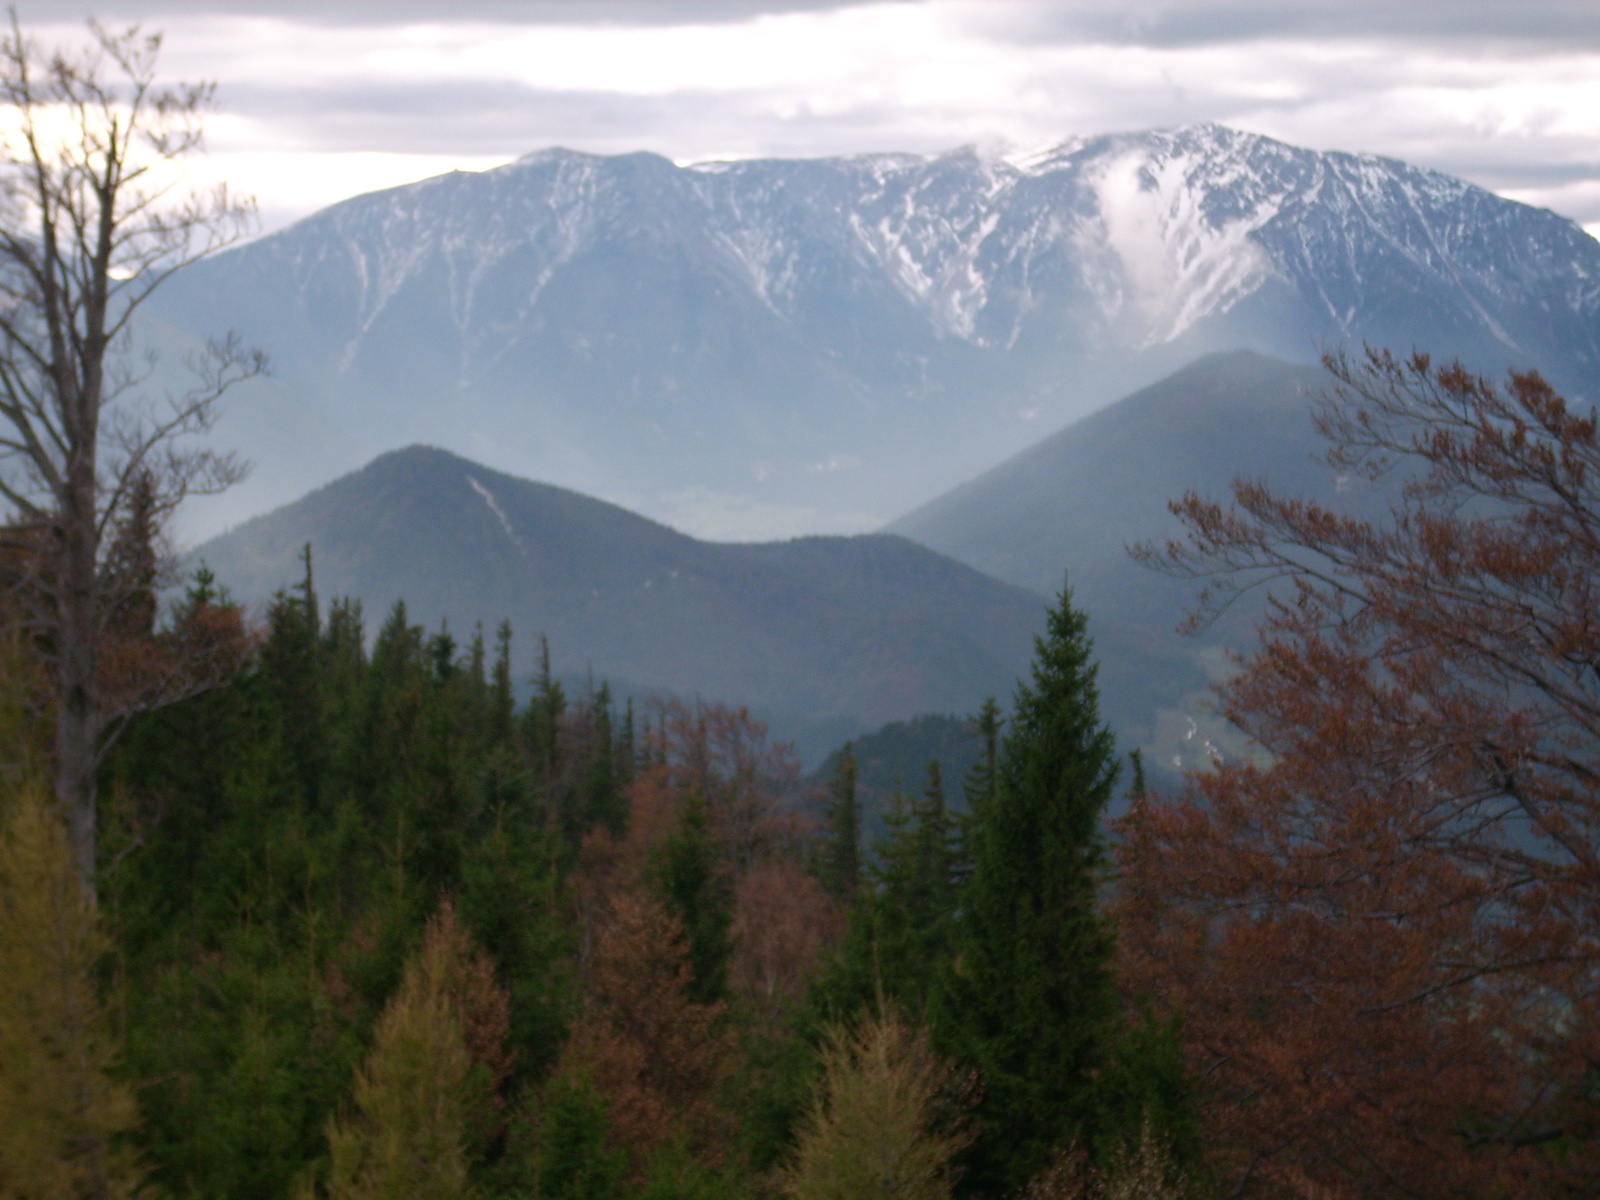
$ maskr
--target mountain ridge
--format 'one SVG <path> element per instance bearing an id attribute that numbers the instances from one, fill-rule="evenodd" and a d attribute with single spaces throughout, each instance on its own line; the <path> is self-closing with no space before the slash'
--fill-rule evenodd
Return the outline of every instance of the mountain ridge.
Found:
<path id="1" fill-rule="evenodd" d="M 281 385 L 330 420 L 363 459 L 403 442 L 437 443 L 511 473 L 547 478 L 704 536 L 731 539 L 873 528 L 1033 443 L 1039 435 L 1216 349 L 1242 348 L 1308 362 L 1325 346 L 1366 340 L 1477 356 L 1474 366 L 1538 365 L 1574 395 L 1600 395 L 1600 245 L 1569 220 L 1397 160 L 1311 151 L 1213 125 L 1078 138 L 1022 163 L 973 151 L 675 165 L 659 156 L 537 151 L 491 172 L 452 174 L 352 199 L 193 268 L 158 295 L 156 315 L 197 337 L 231 328 L 274 355 Z"/>

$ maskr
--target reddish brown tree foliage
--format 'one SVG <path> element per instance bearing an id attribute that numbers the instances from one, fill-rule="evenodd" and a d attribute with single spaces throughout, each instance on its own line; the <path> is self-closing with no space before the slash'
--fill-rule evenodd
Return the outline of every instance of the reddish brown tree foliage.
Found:
<path id="1" fill-rule="evenodd" d="M 756 866 L 736 884 L 733 932 L 735 946 L 729 978 L 735 995 L 754 1012 L 774 1018 L 802 994 L 818 956 L 843 932 L 843 916 L 813 876 L 791 859 L 770 859 Z"/>
<path id="2" fill-rule="evenodd" d="M 633 894 L 643 889 L 652 853 L 679 827 L 687 801 L 694 795 L 705 799 L 718 845 L 735 883 L 736 897 L 747 895 L 745 877 L 789 862 L 786 878 L 803 876 L 798 867 L 808 826 L 801 814 L 783 803 L 798 787 L 799 766 L 787 744 L 769 744 L 765 727 L 742 708 L 663 701 L 654 705 L 655 724 L 644 739 L 643 760 L 627 794 L 629 817 L 627 834 L 619 840 L 600 828 L 586 835 L 572 889 L 582 933 L 580 956 L 586 961 L 609 914 L 610 897 Z M 804 932 L 791 928 L 788 935 L 797 954 L 812 942 L 823 944 L 839 932 L 831 906 L 816 904 L 814 883 L 808 877 L 794 889 L 789 912 L 772 916 L 791 925 L 797 920 L 815 926 Z"/>
<path id="3" fill-rule="evenodd" d="M 1335 467 L 1404 484 L 1387 522 L 1360 521 L 1241 482 L 1231 510 L 1189 495 L 1173 508 L 1189 527 L 1189 541 L 1141 553 L 1162 567 L 1210 580 L 1199 617 L 1212 614 L 1252 579 L 1277 581 L 1258 649 L 1223 695 L 1227 711 L 1268 753 L 1193 780 L 1174 802 L 1138 802 L 1123 831 L 1121 922 L 1126 978 L 1147 999 L 1182 1013 L 1203 1101 L 1213 1167 L 1240 1193 L 1440 1196 L 1569 1193 L 1600 1185 L 1592 1079 L 1600 1063 L 1600 738 L 1600 453 L 1594 416 L 1578 415 L 1536 375 L 1513 374 L 1504 388 L 1452 366 L 1370 352 L 1363 361 L 1328 360 L 1342 385 L 1317 414 Z"/>
<path id="4" fill-rule="evenodd" d="M 628 1151 L 636 1173 L 652 1149 L 682 1139 L 697 1153 L 715 1158 L 726 1134 L 715 1100 L 727 1068 L 729 1045 L 717 1028 L 723 1005 L 694 1005 L 685 995 L 691 976 L 679 922 L 658 906 L 631 894 L 612 899 L 610 920 L 602 931 L 591 963 L 591 1006 L 576 1025 L 558 1071 L 587 1076 L 605 1100 L 614 1143 Z"/>
<path id="5" fill-rule="evenodd" d="M 768 854 L 794 848 L 801 832 L 794 817 L 781 810 L 780 801 L 796 788 L 801 770 L 788 743 L 768 743 L 766 727 L 743 708 L 666 701 L 657 705 L 658 723 L 650 748 L 654 756 L 656 785 L 679 797 L 694 793 L 707 801 L 718 837 L 736 874 L 742 875 Z"/>

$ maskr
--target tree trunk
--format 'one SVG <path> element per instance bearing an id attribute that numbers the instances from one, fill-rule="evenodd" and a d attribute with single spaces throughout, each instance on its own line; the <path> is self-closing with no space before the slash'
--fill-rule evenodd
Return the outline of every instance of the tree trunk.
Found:
<path id="1" fill-rule="evenodd" d="M 90 899 L 95 895 L 96 841 L 96 779 L 102 716 L 95 694 L 99 640 L 98 535 L 94 465 L 98 413 L 81 404 L 79 434 L 88 450 L 71 463 L 67 502 L 55 535 L 61 539 L 60 574 L 55 581 L 59 618 L 57 656 L 56 795 L 67 819 L 75 862 Z"/>

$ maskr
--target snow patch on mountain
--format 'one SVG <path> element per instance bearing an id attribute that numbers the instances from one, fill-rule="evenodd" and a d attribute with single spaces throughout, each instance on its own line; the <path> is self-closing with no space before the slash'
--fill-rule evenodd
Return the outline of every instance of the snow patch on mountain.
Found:
<path id="1" fill-rule="evenodd" d="M 1278 214 L 1278 204 L 1269 201 L 1251 206 L 1235 219 L 1214 220 L 1206 211 L 1207 190 L 1195 187 L 1195 177 L 1207 162 L 1187 154 L 1161 155 L 1138 150 L 1097 162 L 1090 175 L 1099 219 L 1093 229 L 1114 258 L 1121 283 L 1096 289 L 1109 301 L 1104 314 L 1115 322 L 1123 306 L 1137 321 L 1129 331 L 1131 342 L 1141 348 L 1173 340 L 1211 314 L 1225 312 L 1276 273 L 1268 256 L 1251 236 Z"/>
<path id="2" fill-rule="evenodd" d="M 485 503 L 509 539 L 523 556 L 527 555 L 526 547 L 514 529 L 505 512 L 492 492 L 475 477 L 468 475 L 467 480 L 473 490 Z"/>

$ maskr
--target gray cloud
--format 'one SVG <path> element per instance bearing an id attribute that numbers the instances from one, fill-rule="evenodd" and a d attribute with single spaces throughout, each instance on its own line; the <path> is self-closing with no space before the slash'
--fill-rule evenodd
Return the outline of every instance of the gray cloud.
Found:
<path id="1" fill-rule="evenodd" d="M 1589 0 L 1431 0 L 1427 3 L 1309 0 L 1235 0 L 1219 3 L 1206 0 L 1032 0 L 1028 3 L 992 3 L 968 19 L 973 30 L 998 39 L 1032 43 L 1078 42 L 1169 47 L 1211 45 L 1268 38 L 1482 40 L 1504 45 L 1600 46 L 1600 7 Z M 74 15 L 159 23 L 161 18 L 212 14 L 271 16 L 324 25 L 377 26 L 419 21 L 440 22 L 494 21 L 520 25 L 660 26 L 739 22 L 767 14 L 833 10 L 852 6 L 861 0 L 417 0 L 93 0 L 75 0 L 76 14 L 61 0 L 21 0 L 24 18 L 57 20 Z M 913 3 L 917 0 L 874 0 L 879 3 Z"/>
<path id="2" fill-rule="evenodd" d="M 379 84 L 329 88 L 275 88 L 246 83 L 228 86 L 225 97 L 227 111 L 269 120 L 292 140 L 319 151 L 388 151 L 396 153 L 516 156 L 553 145 L 599 153 L 620 153 L 646 149 L 680 159 L 757 155 L 792 156 L 895 150 L 936 153 L 964 140 L 959 129 L 953 139 L 948 114 L 926 113 L 920 119 L 891 104 L 862 104 L 831 113 L 777 114 L 766 94 L 685 89 L 660 96 L 637 96 L 612 92 L 544 90 L 508 81 L 478 82 L 463 81 L 409 85 Z"/>
<path id="3" fill-rule="evenodd" d="M 575 0 L 363 3 L 339 0 L 22 0 L 23 19 L 62 20 L 66 2 L 90 5 L 107 18 L 167 26 L 177 70 L 220 79 L 224 113 L 247 118 L 225 147 L 226 153 L 379 154 L 426 157 L 428 172 L 453 159 L 481 164 L 556 144 L 602 154 L 648 150 L 682 161 L 721 157 L 808 156 L 890 150 L 932 152 L 1000 137 L 1035 146 L 1081 134 L 1216 121 L 1320 149 L 1376 152 L 1438 169 L 1593 222 L 1600 221 L 1600 129 L 1582 98 L 1595 87 L 1581 54 L 1600 51 L 1600 3 L 1539 0 L 1523 3 L 1148 2 L 988 3 L 936 7 L 925 22 L 910 0 L 892 0 L 890 23 L 860 12 L 825 15 L 852 6 L 836 0 Z M 371 44 L 382 53 L 428 52 L 379 31 L 414 20 L 506 22 L 536 32 L 539 25 L 574 24 L 589 27 L 578 39 L 605 73 L 607 38 L 645 27 L 629 52 L 650 60 L 658 28 L 718 22 L 723 55 L 747 36 L 787 82 L 735 71 L 719 82 L 688 68 L 653 76 L 651 96 L 595 88 L 583 73 L 550 87 L 501 63 L 457 68 L 449 54 L 483 39 L 471 32 L 404 79 L 380 65 L 347 66 Z M 793 50 L 784 31 L 725 28 L 762 14 L 823 13 Z M 949 88 L 903 54 L 893 35 L 908 29 L 934 57 L 950 56 Z M 271 225 L 307 210 L 308 189 L 273 196 L 274 180 L 257 182 Z M 202 20 L 217 15 L 278 15 L 292 26 L 254 48 L 247 26 Z M 391 165 L 383 177 L 338 176 L 369 188 L 397 178 Z M 817 56 L 814 83 L 800 52 Z"/>
<path id="4" fill-rule="evenodd" d="M 80 13 L 63 12 L 67 6 L 58 0 L 22 0 L 18 7 L 27 20 L 59 20 L 68 15 L 159 24 L 162 18 L 214 14 L 279 17 L 305 23 L 346 26 L 382 26 L 416 22 L 495 22 L 524 25 L 550 24 L 652 26 L 740 22 L 765 14 L 828 10 L 846 6 L 849 0 L 450 0 L 385 0 L 380 4 L 357 0 L 85 0 L 79 0 Z"/>
<path id="5" fill-rule="evenodd" d="M 1600 6 L 1583 0 L 1549 0 L 1405 3 L 1360 1 L 1341 3 L 1263 0 L 1227 3 L 1078 2 L 1047 4 L 995 4 L 972 15 L 968 27 L 990 37 L 1029 44 L 1079 42 L 1176 48 L 1284 38 L 1337 40 L 1394 39 L 1409 41 L 1491 42 L 1500 48 L 1600 47 Z"/>

